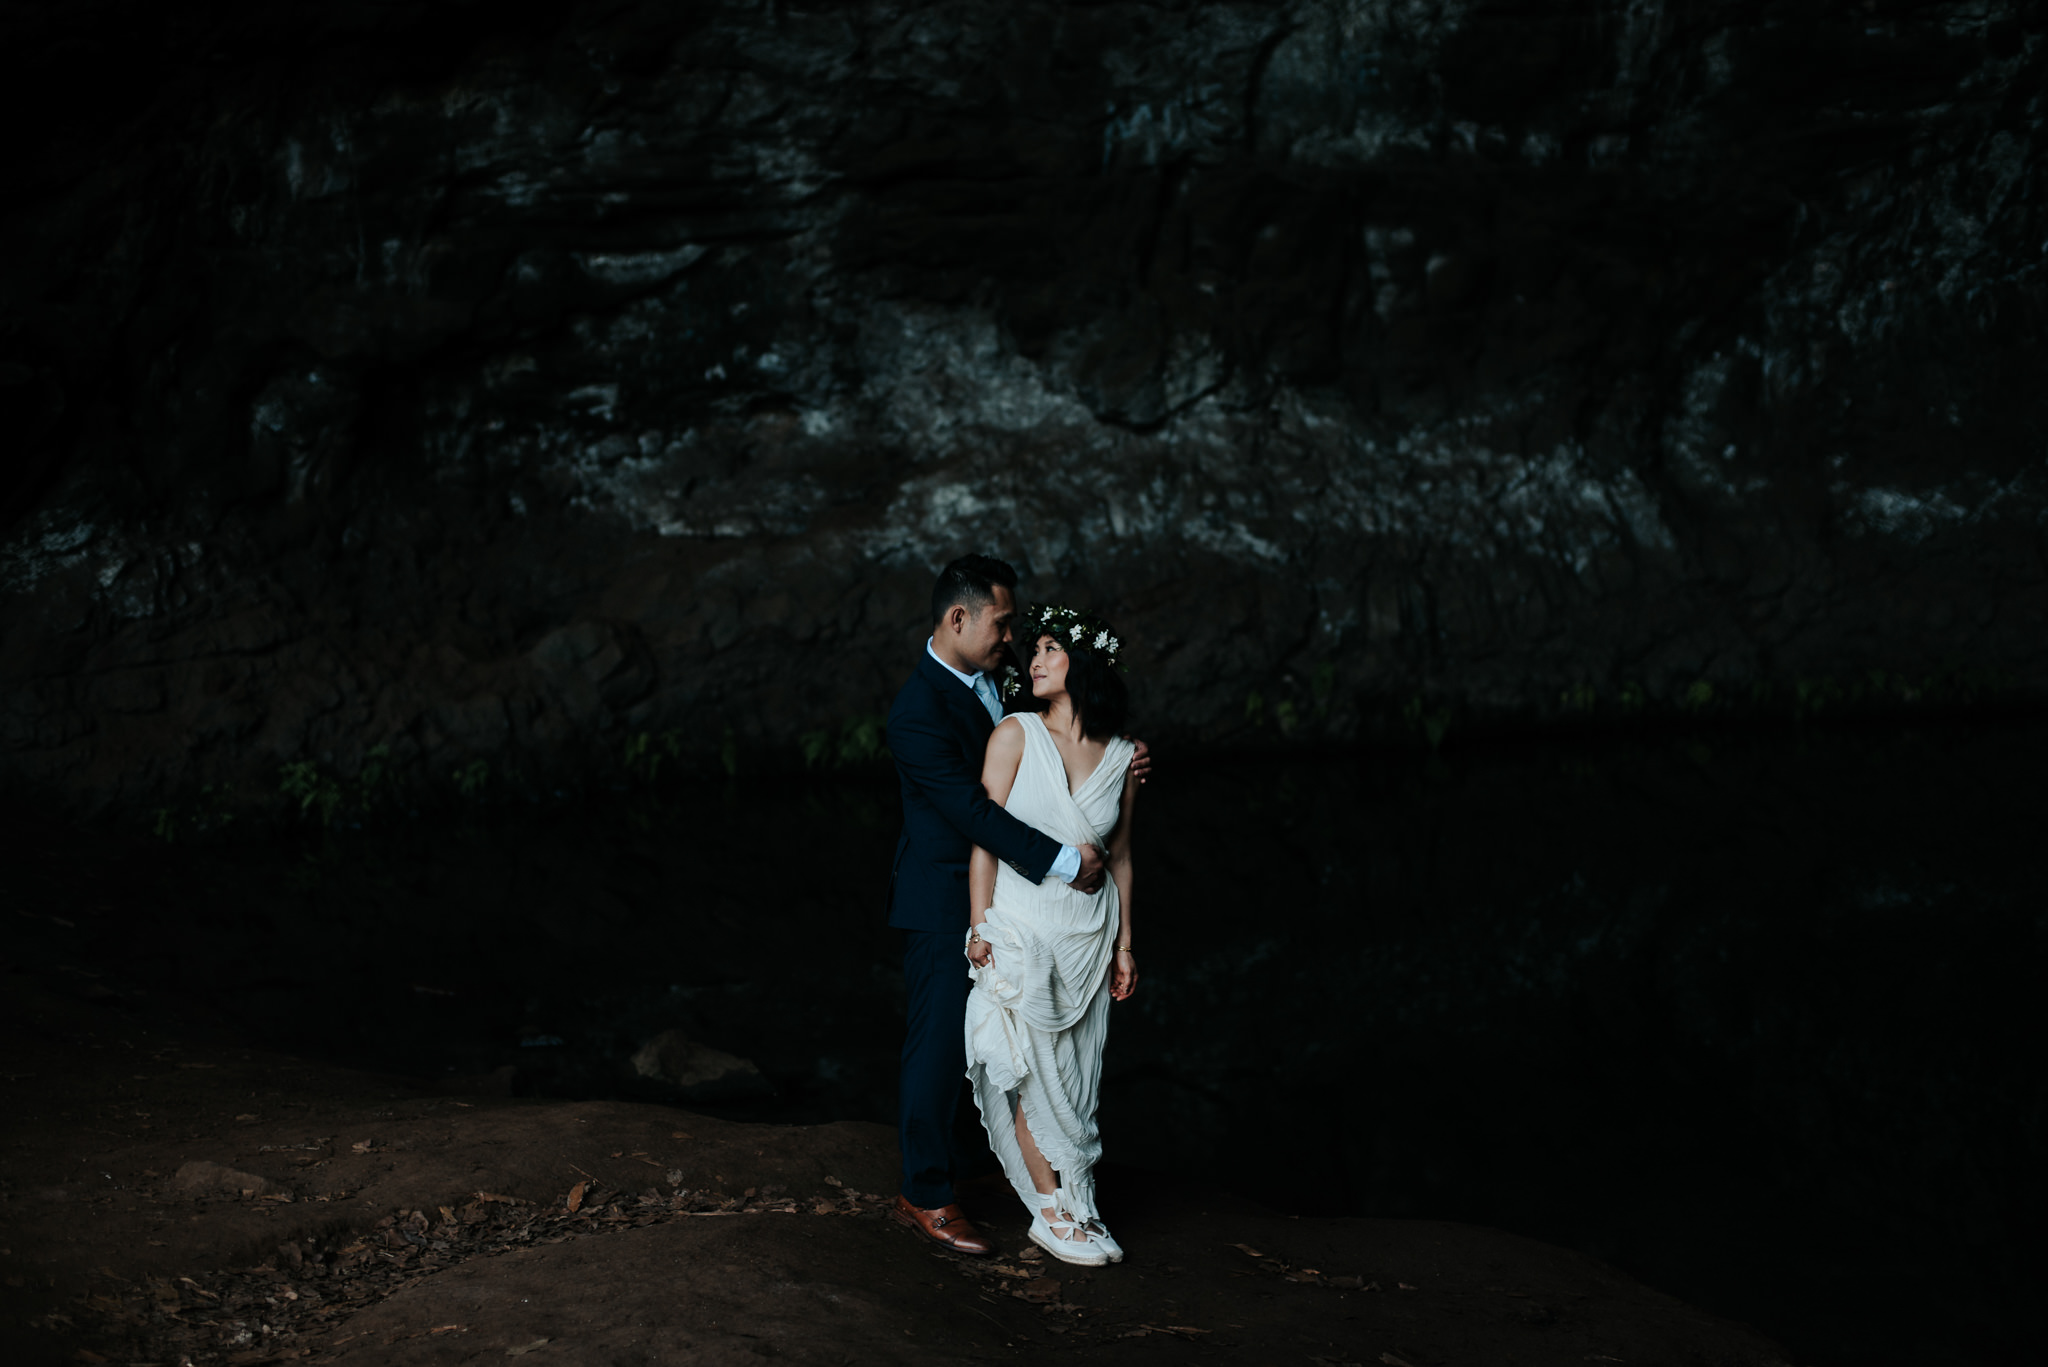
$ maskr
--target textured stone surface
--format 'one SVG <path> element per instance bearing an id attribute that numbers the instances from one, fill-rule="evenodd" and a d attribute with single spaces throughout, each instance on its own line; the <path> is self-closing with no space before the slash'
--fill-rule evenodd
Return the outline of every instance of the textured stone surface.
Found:
<path id="1" fill-rule="evenodd" d="M 191 1160 L 180 1165 L 167 1184 L 169 1191 L 192 1196 L 223 1196 L 261 1197 L 270 1192 L 273 1187 L 269 1179 L 207 1160 Z"/>
<path id="2" fill-rule="evenodd" d="M 962 4 L 626 4 L 562 10 L 363 3 L 193 19 L 124 4 L 17 8 L 4 47 L 48 82 L 47 137 L 21 142 L 7 202 L 0 387 L 13 447 L 0 556 L 0 763 L 12 781 L 122 803 L 234 780 L 267 791 L 288 759 L 351 773 L 369 746 L 435 776 L 480 758 L 527 781 L 608 770 L 635 733 L 675 731 L 685 751 L 772 746 L 880 709 L 915 649 L 931 570 L 969 547 L 1011 557 L 1028 591 L 1099 603 L 1129 637 L 1146 729 L 1228 741 L 1288 711 L 1306 734 L 1366 735 L 1418 697 L 1466 716 L 1532 719 L 1617 698 L 1745 697 L 1805 681 L 1990 668 L 2037 692 L 2048 680 L 2043 572 L 2044 19 L 2018 0 L 1920 4 L 1582 3 Z"/>

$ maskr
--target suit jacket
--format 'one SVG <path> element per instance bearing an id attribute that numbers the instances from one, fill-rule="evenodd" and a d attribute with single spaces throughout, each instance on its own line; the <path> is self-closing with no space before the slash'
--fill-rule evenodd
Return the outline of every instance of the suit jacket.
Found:
<path id="1" fill-rule="evenodd" d="M 981 700 L 926 652 L 898 694 L 889 713 L 887 741 L 899 771 L 904 822 L 891 878 L 889 925 L 900 928 L 936 932 L 963 932 L 969 920 L 968 862 L 974 845 L 984 846 L 1034 882 L 1043 878 L 1060 852 L 1060 843 L 1018 820 L 989 798 L 980 781 L 986 744 L 994 727 Z"/>

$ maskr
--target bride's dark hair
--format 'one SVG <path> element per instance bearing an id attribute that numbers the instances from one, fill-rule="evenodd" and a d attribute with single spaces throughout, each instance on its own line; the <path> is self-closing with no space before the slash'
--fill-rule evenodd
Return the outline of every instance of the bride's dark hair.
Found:
<path id="1" fill-rule="evenodd" d="M 1085 644 L 1077 644 L 1064 649 L 1068 659 L 1066 689 L 1084 735 L 1101 741 L 1121 734 L 1128 720 L 1128 694 L 1124 681 L 1107 655 Z M 1044 712 L 1046 703 L 1026 691 L 1017 700 L 1017 709 Z M 1035 653 L 1038 637 L 1034 637 L 1028 647 Z"/>
<path id="2" fill-rule="evenodd" d="M 1092 738 L 1106 740 L 1122 733 L 1128 718 L 1128 694 L 1124 681 L 1106 656 L 1092 648 L 1069 649 L 1067 689 L 1084 734 Z"/>

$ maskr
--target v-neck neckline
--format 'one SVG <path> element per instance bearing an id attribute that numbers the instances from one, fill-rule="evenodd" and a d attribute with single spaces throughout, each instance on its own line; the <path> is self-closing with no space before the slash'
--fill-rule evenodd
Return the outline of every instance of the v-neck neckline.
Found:
<path id="1" fill-rule="evenodd" d="M 1062 773 L 1067 783 L 1067 794 L 1071 800 L 1076 799 L 1101 769 L 1109 754 L 1109 744 L 1105 743 L 1104 751 L 1087 775 L 1076 785 L 1067 773 L 1063 752 L 1059 748 L 1056 738 L 1052 737 L 1049 727 L 1041 714 L 1034 712 L 1029 714 L 1037 720 L 1046 739 L 1053 745 L 1055 757 L 1059 759 Z"/>

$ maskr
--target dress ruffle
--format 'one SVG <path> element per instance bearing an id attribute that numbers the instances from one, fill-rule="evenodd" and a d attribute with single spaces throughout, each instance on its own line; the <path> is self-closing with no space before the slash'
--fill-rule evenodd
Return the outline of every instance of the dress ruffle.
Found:
<path id="1" fill-rule="evenodd" d="M 994 902 L 980 933 L 991 944 L 991 963 L 969 971 L 975 982 L 965 1019 L 968 1072 L 990 1141 L 1021 1200 L 1035 1209 L 1039 1202 L 1015 1138 L 1013 1107 L 1021 1107 L 1033 1138 L 1060 1178 L 1064 1207 L 1078 1219 L 1095 1218 L 1093 1169 L 1102 1152 L 1095 1120 L 1109 1008 L 1109 968 L 1120 923 L 1120 901 L 1113 881 L 1089 895 L 1051 878 L 1034 885 L 1006 865 L 999 865 Z M 1006 809 L 1065 844 L 1104 843 L 1115 824 L 1132 746 L 1113 740 L 1096 770 L 1070 795 L 1058 749 L 1035 714 L 1012 719 L 1026 730 L 1026 751 Z"/>

